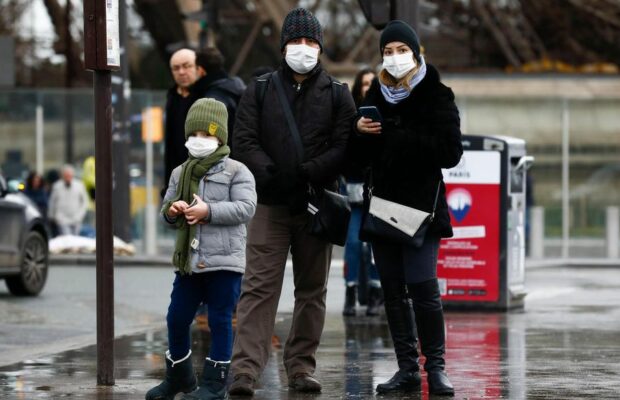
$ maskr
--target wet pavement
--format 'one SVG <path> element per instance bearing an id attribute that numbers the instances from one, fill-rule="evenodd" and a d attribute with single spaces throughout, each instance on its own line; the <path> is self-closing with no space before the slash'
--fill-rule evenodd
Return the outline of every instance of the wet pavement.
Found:
<path id="1" fill-rule="evenodd" d="M 525 309 L 506 313 L 446 312 L 447 341 L 447 369 L 456 389 L 456 399 L 620 399 L 620 268 L 565 268 L 543 268 L 527 271 L 528 294 Z M 279 314 L 272 356 L 254 398 L 260 400 L 289 399 L 428 399 L 426 384 L 419 395 L 397 396 L 374 396 L 374 386 L 390 377 L 396 366 L 386 323 L 383 317 L 362 317 L 342 319 L 339 308 L 331 305 L 318 355 L 317 377 L 323 382 L 324 390 L 322 395 L 304 395 L 288 392 L 279 342 L 284 342 L 290 321 L 290 313 Z M 0 399 L 143 399 L 145 392 L 163 376 L 163 353 L 166 349 L 166 336 L 164 330 L 153 330 L 116 340 L 116 385 L 112 387 L 96 387 L 95 347 L 91 346 L 0 368 Z M 193 339 L 194 361 L 197 368 L 208 350 L 209 333 L 195 328 Z"/>

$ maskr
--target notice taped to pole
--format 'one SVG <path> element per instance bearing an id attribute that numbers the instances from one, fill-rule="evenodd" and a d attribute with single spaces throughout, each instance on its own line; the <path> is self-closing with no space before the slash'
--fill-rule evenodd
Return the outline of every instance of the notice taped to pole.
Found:
<path id="1" fill-rule="evenodd" d="M 500 205 L 500 192 L 501 160 L 500 153 L 496 151 L 465 151 L 459 165 L 449 170 L 444 170 L 444 179 L 446 186 L 446 195 L 454 236 L 441 242 L 438 261 L 438 275 L 442 297 L 447 300 L 462 301 L 497 301 L 499 296 Z"/>
<path id="2" fill-rule="evenodd" d="M 116 70 L 120 69 L 121 62 L 120 57 L 120 37 L 119 8 L 119 0 L 90 0 L 84 2 L 84 60 L 86 69 L 95 71 L 112 70 Z"/>
<path id="3" fill-rule="evenodd" d="M 120 59 L 119 14 L 119 0 L 106 0 L 106 58 L 108 66 L 113 66 L 120 67 Z"/>

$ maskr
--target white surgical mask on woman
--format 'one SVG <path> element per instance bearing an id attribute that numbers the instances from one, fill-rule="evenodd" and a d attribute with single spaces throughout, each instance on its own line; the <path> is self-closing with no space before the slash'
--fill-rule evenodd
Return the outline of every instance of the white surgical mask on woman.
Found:
<path id="1" fill-rule="evenodd" d="M 398 54 L 391 56 L 384 56 L 383 61 L 383 68 L 391 75 L 396 79 L 400 79 L 409 73 L 417 64 L 411 51 L 406 53 Z"/>
<path id="2" fill-rule="evenodd" d="M 200 137 L 190 136 L 186 142 L 184 146 L 188 149 L 190 156 L 197 158 L 204 158 L 210 155 L 215 152 L 219 146 L 218 141 L 212 139 Z"/>
<path id="3" fill-rule="evenodd" d="M 319 49 L 302 44 L 297 45 L 289 44 L 286 48 L 285 60 L 291 69 L 299 74 L 305 74 L 309 72 L 317 65 L 319 53 Z"/>

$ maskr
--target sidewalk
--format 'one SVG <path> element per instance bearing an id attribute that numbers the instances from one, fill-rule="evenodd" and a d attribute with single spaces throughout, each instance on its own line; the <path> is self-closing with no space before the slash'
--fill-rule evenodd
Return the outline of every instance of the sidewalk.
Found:
<path id="1" fill-rule="evenodd" d="M 561 399 L 576 398 L 617 399 L 620 392 L 620 348 L 618 338 L 620 327 L 620 269 L 612 268 L 551 267 L 530 269 L 527 275 L 527 296 L 525 310 L 506 313 L 446 312 L 447 344 L 447 369 L 456 389 L 456 399 Z M 163 376 L 163 353 L 166 349 L 166 335 L 162 329 L 117 339 L 115 343 L 116 367 L 116 385 L 112 387 L 96 387 L 96 359 L 94 346 L 0 368 L 0 392 L 5 400 L 42 398 L 103 399 L 142 399 L 145 392 Z M 282 351 L 277 342 L 255 398 L 259 400 L 290 399 L 372 399 L 374 385 L 390 377 L 396 367 L 387 326 L 383 318 L 368 318 L 342 319 L 339 308 L 331 305 L 318 355 L 317 376 L 324 385 L 323 394 L 312 396 L 289 393 L 281 361 Z M 194 330 L 194 362 L 198 369 L 208 350 L 209 333 Z M 276 336 L 284 343 L 290 320 L 290 313 L 281 313 L 276 328 Z M 425 384 L 421 395 L 404 397 L 379 397 L 402 399 L 428 398 Z"/>

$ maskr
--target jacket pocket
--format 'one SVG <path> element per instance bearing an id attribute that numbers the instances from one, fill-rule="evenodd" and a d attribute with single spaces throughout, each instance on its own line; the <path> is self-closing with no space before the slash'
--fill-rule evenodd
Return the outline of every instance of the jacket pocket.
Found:
<path id="1" fill-rule="evenodd" d="M 205 183 L 205 195 L 207 200 L 214 201 L 226 201 L 230 199 L 230 188 L 232 176 L 224 172 L 219 173 L 207 176 L 207 179 Z"/>

